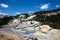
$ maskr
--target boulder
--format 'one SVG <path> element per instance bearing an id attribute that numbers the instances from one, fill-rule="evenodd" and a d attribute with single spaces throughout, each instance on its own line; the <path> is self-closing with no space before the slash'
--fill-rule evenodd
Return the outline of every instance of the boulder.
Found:
<path id="1" fill-rule="evenodd" d="M 48 25 L 41 25 L 43 26 L 39 26 L 42 33 L 43 32 L 48 33 L 52 28 Z"/>

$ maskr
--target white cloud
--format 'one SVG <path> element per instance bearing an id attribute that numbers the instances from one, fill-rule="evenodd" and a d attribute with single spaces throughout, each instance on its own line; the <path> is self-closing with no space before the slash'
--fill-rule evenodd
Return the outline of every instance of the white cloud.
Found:
<path id="1" fill-rule="evenodd" d="M 2 4 L 4 3 L 0 4 L 0 6 L 4 8 L 8 8 L 8 5 L 6 4 Z"/>
<path id="2" fill-rule="evenodd" d="M 49 6 L 49 4 L 44 4 L 39 8 L 42 9 L 47 9 Z"/>
<path id="3" fill-rule="evenodd" d="M 57 9 L 60 5 L 56 5 L 56 7 Z"/>
<path id="4" fill-rule="evenodd" d="M 17 14 L 21 14 L 23 13 L 17 12 L 15 13 Z"/>
<path id="5" fill-rule="evenodd" d="M 0 11 L 0 15 L 10 15 L 6 13 L 5 13 Z"/>

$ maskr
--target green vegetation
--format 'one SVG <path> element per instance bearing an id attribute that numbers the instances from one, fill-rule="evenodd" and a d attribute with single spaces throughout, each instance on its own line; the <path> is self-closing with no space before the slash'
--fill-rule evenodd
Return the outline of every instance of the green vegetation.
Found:
<path id="1" fill-rule="evenodd" d="M 39 40 L 36 38 L 30 38 L 30 37 L 26 40 L 31 40 L 29 39 L 34 40 Z"/>
<path id="2" fill-rule="evenodd" d="M 59 12 L 58 14 L 57 11 L 60 11 L 60 9 L 56 9 L 58 10 L 47 11 L 43 11 L 34 13 L 36 15 L 38 15 L 33 19 L 40 22 L 42 22 L 42 25 L 46 24 L 52 26 L 50 27 L 60 29 L 60 14 Z M 53 13 L 51 12 L 55 12 L 57 13 L 57 15 L 46 16 L 47 13 Z M 43 16 L 43 14 L 44 14 L 44 15 Z"/>
<path id="3" fill-rule="evenodd" d="M 7 16 L 3 18 L 0 18 L 0 24 L 0 28 L 3 28 L 1 26 L 4 25 L 8 24 L 9 21 L 13 19 L 13 17 L 12 16 L 8 17 Z"/>

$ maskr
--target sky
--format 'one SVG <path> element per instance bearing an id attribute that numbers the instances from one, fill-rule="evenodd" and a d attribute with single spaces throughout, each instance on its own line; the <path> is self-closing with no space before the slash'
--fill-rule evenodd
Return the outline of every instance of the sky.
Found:
<path id="1" fill-rule="evenodd" d="M 46 10 L 52 10 L 58 8 L 60 8 L 60 0 L 0 0 L 0 16 L 1 14 L 8 15 L 14 15 L 26 13 L 30 13 L 39 11 Z"/>

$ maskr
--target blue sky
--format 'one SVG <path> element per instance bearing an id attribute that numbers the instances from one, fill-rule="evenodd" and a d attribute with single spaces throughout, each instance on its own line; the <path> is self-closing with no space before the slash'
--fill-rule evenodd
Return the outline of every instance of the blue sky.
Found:
<path id="1" fill-rule="evenodd" d="M 10 15 L 14 15 L 24 13 L 28 13 L 35 12 L 43 10 L 52 10 L 58 8 L 60 8 L 60 0 L 0 0 L 0 14 L 4 14 L 7 15 L 5 14 Z"/>

